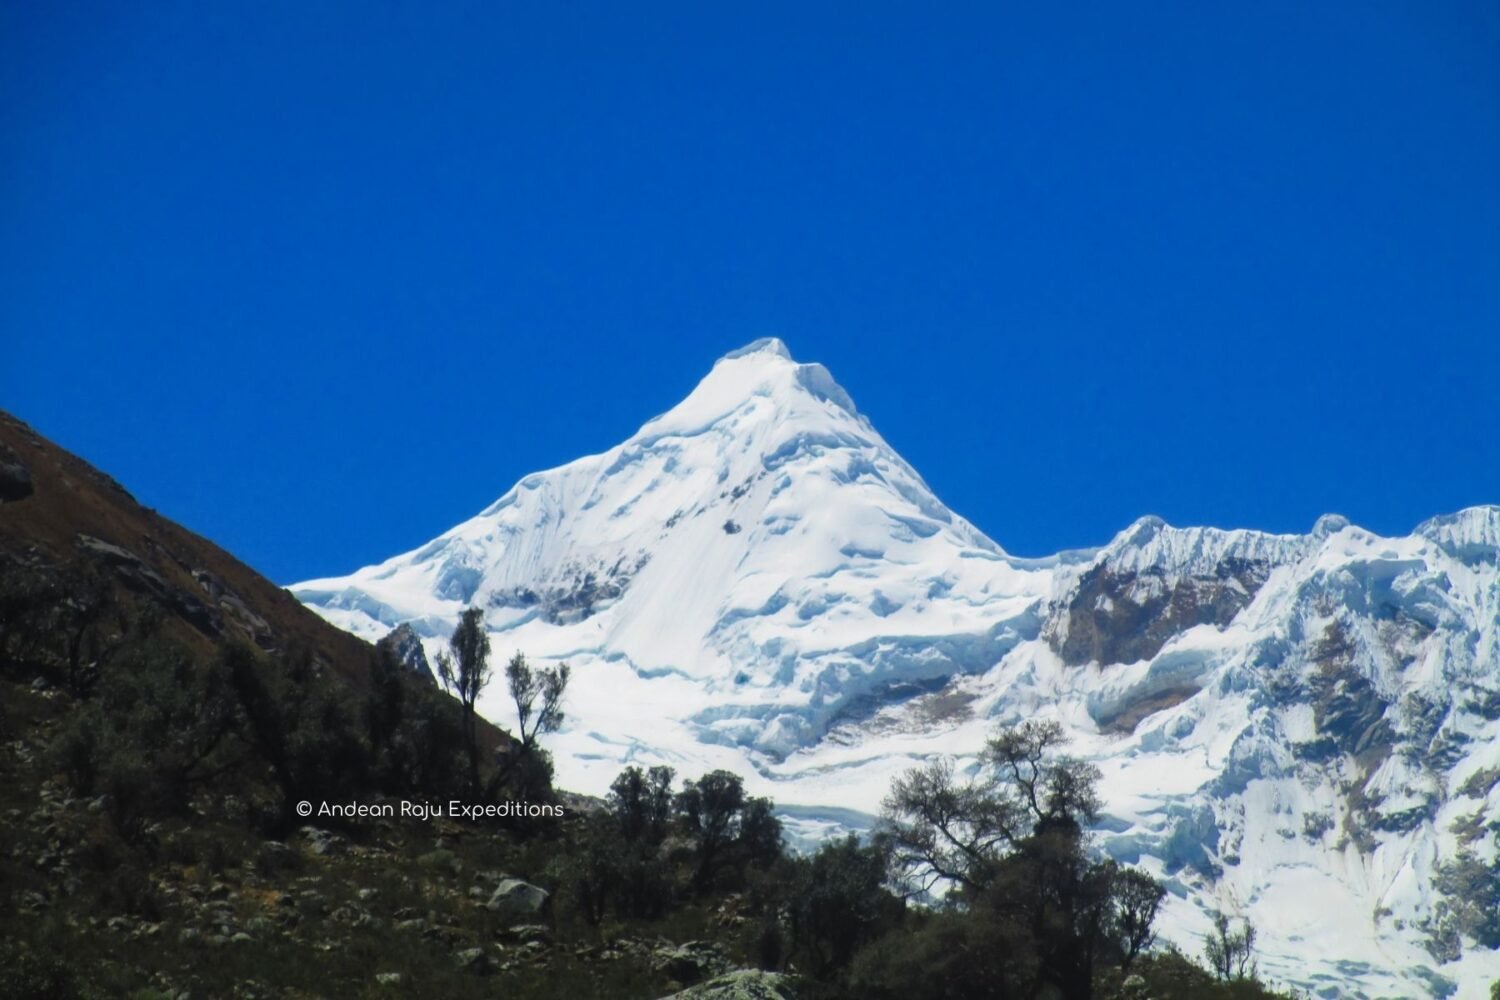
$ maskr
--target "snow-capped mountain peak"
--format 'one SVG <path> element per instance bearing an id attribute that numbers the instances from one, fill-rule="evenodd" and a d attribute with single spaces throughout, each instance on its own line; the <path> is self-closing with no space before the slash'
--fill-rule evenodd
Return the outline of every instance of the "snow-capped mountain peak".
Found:
<path id="1" fill-rule="evenodd" d="M 916 637 L 968 628 L 981 637 L 1002 618 L 1020 614 L 1043 594 L 1046 584 L 1034 572 L 1013 568 L 994 544 L 938 501 L 918 474 L 891 449 L 823 366 L 797 363 L 781 341 L 768 338 L 722 357 L 686 399 L 610 450 L 525 478 L 486 510 L 419 549 L 344 578 L 308 581 L 293 591 L 340 625 L 374 639 L 404 621 L 433 641 L 443 638 L 463 606 L 483 605 L 489 628 L 534 654 L 582 652 L 606 656 L 643 676 L 689 676 L 723 697 L 738 699 L 746 688 L 802 693 L 784 712 L 758 705 L 752 724 L 692 720 L 699 734 L 784 754 L 815 738 L 851 702 L 892 681 L 910 682 L 910 655 L 896 650 L 868 656 L 848 650 L 878 642 L 894 629 Z M 988 665 L 968 648 L 943 655 L 923 654 L 922 675 L 933 680 Z"/>
<path id="2" fill-rule="evenodd" d="M 859 414 L 852 400 L 822 365 L 797 363 L 781 340 L 773 337 L 761 339 L 721 357 L 710 372 L 684 400 L 667 412 L 647 422 L 631 440 L 639 444 L 669 433 L 690 435 L 760 398 L 773 399 L 782 407 L 793 410 L 806 408 L 810 403 L 830 404 L 860 423 L 868 425 Z"/>
<path id="3" fill-rule="evenodd" d="M 723 356 L 685 399 L 609 450 L 525 477 L 483 511 L 417 549 L 346 576 L 295 584 L 292 592 L 332 622 L 373 640 L 406 623 L 435 654 L 466 606 L 482 606 L 497 653 L 572 664 L 567 727 L 552 740 L 561 785 L 599 794 L 626 763 L 668 763 L 688 775 L 726 766 L 779 803 L 790 830 L 807 838 L 870 825 L 893 777 L 934 754 L 973 759 L 996 723 L 1046 716 L 1061 721 L 1105 776 L 1106 821 L 1100 847 L 1167 880 L 1166 937 L 1195 952 L 1213 907 L 1248 914 L 1261 930 L 1263 971 L 1326 996 L 1483 996 L 1500 972 L 1500 924 L 1489 918 L 1500 893 L 1500 507 L 1476 507 L 1427 521 L 1406 537 L 1386 538 L 1325 514 L 1306 535 L 1185 527 L 1144 516 L 1104 545 L 1041 559 L 1015 559 L 940 501 L 821 365 L 798 363 L 780 340 L 768 337 Z M 503 692 L 489 692 L 479 707 L 503 726 L 509 719 Z"/>

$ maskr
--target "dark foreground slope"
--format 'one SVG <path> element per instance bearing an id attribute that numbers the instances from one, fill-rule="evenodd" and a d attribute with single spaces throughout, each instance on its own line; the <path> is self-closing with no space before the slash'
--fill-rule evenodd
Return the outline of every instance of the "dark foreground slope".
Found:
<path id="1" fill-rule="evenodd" d="M 379 649 L 329 625 L 231 554 L 136 502 L 120 483 L 0 412 L 0 997 L 327 997 L 366 996 L 655 997 L 741 965 L 744 918 L 716 891 L 683 898 L 622 930 L 584 927 L 546 897 L 561 889 L 589 819 L 579 800 L 561 801 L 544 783 L 519 788 L 495 777 L 516 744 L 487 722 L 479 732 L 489 766 L 483 790 L 470 788 L 459 705 L 397 659 L 399 648 Z M 501 807 L 523 797 L 546 814 L 452 820 L 448 803 Z M 323 803 L 395 815 L 322 816 Z M 672 869 L 686 883 L 694 869 L 689 855 Z M 308 818 L 296 806 L 317 803 Z"/>

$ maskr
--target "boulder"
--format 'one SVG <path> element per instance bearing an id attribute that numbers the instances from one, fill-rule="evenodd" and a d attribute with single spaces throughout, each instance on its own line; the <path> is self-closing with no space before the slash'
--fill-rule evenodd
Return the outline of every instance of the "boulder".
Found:
<path id="1" fill-rule="evenodd" d="M 691 941 L 679 945 L 662 947 L 655 950 L 652 956 L 653 967 L 680 983 L 687 984 L 698 983 L 726 972 L 732 965 L 715 945 L 704 941 Z"/>
<path id="2" fill-rule="evenodd" d="M 534 942 L 549 943 L 551 939 L 551 931 L 545 925 L 537 924 L 518 924 L 497 932 L 497 936 L 505 940 L 524 944 Z"/>
<path id="3" fill-rule="evenodd" d="M 785 974 L 758 970 L 741 969 L 726 974 L 671 995 L 661 1000 L 797 1000 L 796 979 Z"/>
<path id="4" fill-rule="evenodd" d="M 485 905 L 488 909 L 506 918 L 517 921 L 533 917 L 543 910 L 550 895 L 545 890 L 518 879 L 509 878 L 500 881 Z"/>
<path id="5" fill-rule="evenodd" d="M 300 827 L 299 833 L 306 839 L 309 848 L 315 855 L 326 856 L 341 853 L 343 849 L 343 838 L 333 832 L 311 826 Z"/>

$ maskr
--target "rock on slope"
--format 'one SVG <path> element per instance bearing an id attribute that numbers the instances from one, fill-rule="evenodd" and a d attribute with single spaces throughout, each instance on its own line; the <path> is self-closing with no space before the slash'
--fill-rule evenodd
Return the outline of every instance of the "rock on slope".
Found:
<path id="1" fill-rule="evenodd" d="M 1214 906 L 1248 915 L 1260 928 L 1263 971 L 1332 996 L 1482 995 L 1500 973 L 1496 829 L 1500 829 L 1500 508 L 1474 508 L 1428 522 L 1406 538 L 1380 538 L 1330 515 L 1305 536 L 1176 527 L 1145 517 L 1102 548 L 1034 560 L 1014 558 L 940 503 L 821 366 L 795 363 L 779 341 L 765 340 L 724 357 L 687 399 L 616 448 L 525 479 L 488 509 L 417 550 L 343 577 L 296 584 L 294 594 L 332 622 L 372 641 L 407 623 L 435 653 L 465 605 L 482 605 L 498 651 L 573 663 L 568 726 L 555 742 L 562 784 L 600 792 L 624 762 L 669 763 L 690 774 L 721 765 L 747 774 L 756 792 L 773 795 L 801 836 L 868 826 L 893 775 L 931 754 L 973 755 L 993 724 L 1041 716 L 1060 719 L 1104 772 L 1109 815 L 1100 846 L 1163 877 L 1174 893 L 1165 930 L 1193 953 Z M 504 722 L 503 696 L 496 690 L 482 706 Z"/>

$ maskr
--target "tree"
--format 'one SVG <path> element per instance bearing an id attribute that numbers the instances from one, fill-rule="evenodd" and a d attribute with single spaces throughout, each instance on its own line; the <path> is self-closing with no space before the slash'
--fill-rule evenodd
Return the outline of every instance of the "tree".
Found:
<path id="1" fill-rule="evenodd" d="M 1154 924 L 1167 890 L 1155 879 L 1140 870 L 1127 868 L 1118 872 L 1115 893 L 1118 907 L 1114 926 L 1115 934 L 1121 953 L 1121 967 L 1127 970 L 1140 954 L 1150 949 L 1155 940 Z"/>
<path id="2" fill-rule="evenodd" d="M 774 805 L 770 799 L 762 797 L 752 797 L 747 799 L 741 810 L 736 846 L 739 854 L 746 862 L 763 865 L 773 861 L 780 856 L 782 849 L 782 823 L 774 814 Z"/>
<path id="3" fill-rule="evenodd" d="M 186 647 L 167 639 L 153 639 L 126 650 L 110 672 L 101 678 L 95 697 L 75 713 L 52 747 L 74 790 L 81 794 L 105 793 L 110 817 L 126 840 L 140 840 L 149 819 L 184 812 L 193 793 L 209 786 L 240 763 L 230 744 L 238 722 L 237 707 L 227 674 L 220 663 L 197 663 Z"/>
<path id="4" fill-rule="evenodd" d="M 645 772 L 634 766 L 626 768 L 611 785 L 609 804 L 621 834 L 629 841 L 644 841 L 653 845 L 662 842 L 671 814 L 672 799 L 671 788 L 674 773 L 672 768 L 658 765 Z"/>
<path id="5" fill-rule="evenodd" d="M 1160 886 L 1143 873 L 1124 874 L 1114 862 L 1090 857 L 1085 830 L 1098 818 L 1097 768 L 1061 754 L 1065 734 L 1056 722 L 1031 722 L 999 730 L 986 746 L 975 778 L 958 779 L 950 762 L 939 760 L 907 772 L 896 781 L 885 803 L 882 827 L 891 842 L 891 880 L 908 892 L 925 892 L 945 882 L 954 892 L 949 896 L 990 939 L 1009 943 L 1005 951 L 992 956 L 982 979 L 987 995 L 1027 995 L 1026 990 L 1047 989 L 1068 1000 L 1087 1000 L 1092 994 L 1095 967 L 1107 959 L 1131 960 L 1151 942 L 1151 926 L 1160 903 Z"/>
<path id="6" fill-rule="evenodd" d="M 872 940 L 897 913 L 901 904 L 883 889 L 886 860 L 882 844 L 862 845 L 852 833 L 844 839 L 824 844 L 810 860 L 801 862 L 791 897 L 790 916 L 793 948 L 798 961 L 820 977 L 847 967 L 860 947 Z"/>
<path id="7" fill-rule="evenodd" d="M 1030 822 L 1033 834 L 1057 827 L 1079 829 L 1097 820 L 1099 803 L 1095 787 L 1099 778 L 1099 771 L 1091 765 L 1058 754 L 1067 741 L 1059 722 L 1025 722 L 1017 727 L 1003 729 L 988 742 L 983 758 L 994 772 L 1008 806 L 1004 813 L 1011 818 Z M 1013 844 L 1024 834 L 1014 826 L 1002 829 L 1006 839 Z"/>
<path id="8" fill-rule="evenodd" d="M 218 656 L 227 678 L 226 684 L 238 703 L 241 737 L 268 767 L 282 794 L 281 810 L 273 828 L 279 833 L 296 822 L 292 807 L 299 801 L 339 801 L 366 787 L 371 758 L 370 749 L 362 739 L 360 709 L 345 686 L 327 675 L 317 658 L 303 648 L 267 658 L 240 640 L 224 644 Z"/>
<path id="9" fill-rule="evenodd" d="M 995 880 L 974 903 L 973 911 L 1000 931 L 1000 936 L 1022 943 L 1035 960 L 1035 977 L 1066 1000 L 1089 1000 L 1097 966 L 1113 956 L 1117 865 L 1111 860 L 1090 858 L 1079 830 L 1053 826 L 1027 838 L 997 866 Z"/>
<path id="10" fill-rule="evenodd" d="M 1232 931 L 1230 917 L 1217 910 L 1213 916 L 1214 930 L 1206 939 L 1205 956 L 1212 971 L 1222 980 L 1241 980 L 1254 977 L 1256 969 L 1253 959 L 1253 952 L 1256 933 L 1252 924 L 1246 919 L 1241 919 L 1241 930 Z"/>
<path id="11" fill-rule="evenodd" d="M 463 735 L 461 711 L 456 711 L 453 702 L 434 687 L 423 683 L 406 685 L 401 720 L 394 736 L 389 743 L 380 748 L 385 758 L 385 765 L 401 786 L 426 794 L 450 795 L 456 792 L 455 777 L 460 771 L 466 751 Z"/>
<path id="12" fill-rule="evenodd" d="M 546 795 L 550 789 L 552 768 L 550 756 L 538 745 L 540 735 L 557 731 L 565 718 L 562 703 L 570 677 L 570 667 L 565 663 L 553 668 L 533 668 L 522 653 L 516 652 L 507 664 L 505 670 L 509 692 L 517 714 L 519 739 L 505 751 L 490 786 L 490 793 L 507 784 L 515 793 L 525 797 Z"/>
<path id="13" fill-rule="evenodd" d="M 444 686 L 456 694 L 462 704 L 464 736 L 469 757 L 471 789 L 477 794 L 480 788 L 479 765 L 480 754 L 475 704 L 490 680 L 491 672 L 488 661 L 490 642 L 483 624 L 483 610 L 472 606 L 464 611 L 449 641 L 449 651 L 439 652 L 437 659 L 439 676 Z"/>
<path id="14" fill-rule="evenodd" d="M 635 766 L 627 767 L 612 783 L 608 800 L 609 817 L 608 834 L 595 832 L 590 847 L 605 843 L 610 863 L 608 887 L 619 915 L 638 919 L 659 917 L 665 910 L 670 896 L 669 879 L 659 859 L 657 849 L 664 839 L 673 815 L 674 800 L 671 789 L 674 773 L 672 768 L 658 764 L 645 771 Z"/>
<path id="15" fill-rule="evenodd" d="M 729 771 L 717 770 L 704 775 L 697 781 L 688 781 L 677 797 L 677 809 L 687 831 L 694 841 L 699 865 L 693 883 L 701 888 L 707 884 L 717 869 L 726 849 L 736 837 L 738 816 L 746 801 L 741 778 Z"/>
<path id="16" fill-rule="evenodd" d="M 570 667 L 565 663 L 555 668 L 533 669 L 527 662 L 523 654 L 518 651 L 507 664 L 506 671 L 509 690 L 517 712 L 521 745 L 529 748 L 534 745 L 539 734 L 556 732 L 560 727 L 565 715 L 560 705 L 570 676 Z"/>
<path id="17" fill-rule="evenodd" d="M 971 782 L 957 779 L 950 761 L 935 760 L 898 778 L 884 804 L 883 824 L 892 837 L 893 860 L 903 883 L 916 892 L 929 891 L 941 880 L 971 893 L 981 890 L 994 879 L 996 863 L 1028 838 L 1051 830 L 1080 831 L 1097 818 L 1098 800 L 1094 788 L 1099 773 L 1093 766 L 1058 754 L 1065 740 L 1060 724 L 1028 722 L 1017 727 L 1002 729 L 989 741 L 982 756 L 983 772 Z"/>
<path id="18" fill-rule="evenodd" d="M 781 853 L 781 823 L 774 815 L 774 807 L 769 799 L 746 797 L 740 776 L 718 769 L 695 781 L 686 782 L 676 798 L 676 810 L 682 826 L 694 842 L 698 866 L 693 882 L 699 890 L 706 888 L 721 871 L 731 866 L 742 875 L 746 863 L 764 864 L 775 860 Z"/>
<path id="19" fill-rule="evenodd" d="M 583 838 L 578 850 L 562 860 L 560 880 L 564 896 L 590 927 L 597 928 L 604 919 L 606 904 L 619 882 L 621 865 L 618 836 L 600 816 L 590 816 L 585 824 Z"/>
<path id="20" fill-rule="evenodd" d="M 897 882 L 911 894 L 924 894 L 942 881 L 971 892 L 980 890 L 993 879 L 993 870 L 1009 841 L 1014 820 L 1007 804 L 992 793 L 990 782 L 962 782 L 956 779 L 951 761 L 937 760 L 910 770 L 896 779 L 884 803 L 883 826 L 892 843 L 892 863 Z"/>

